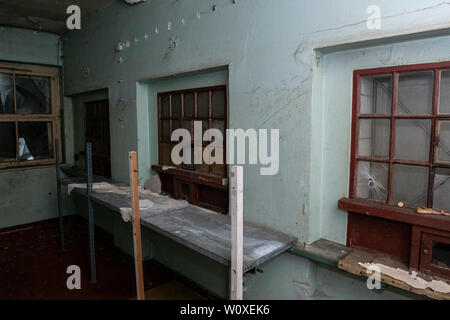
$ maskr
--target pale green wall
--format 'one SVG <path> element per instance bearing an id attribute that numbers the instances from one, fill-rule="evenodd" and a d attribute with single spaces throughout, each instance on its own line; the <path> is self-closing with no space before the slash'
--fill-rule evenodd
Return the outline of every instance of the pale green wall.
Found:
<path id="1" fill-rule="evenodd" d="M 0 170 L 0 228 L 8 227 L 53 218 L 58 216 L 56 190 L 56 172 L 54 166 L 47 167 L 5 170 Z M 21 63 L 43 64 L 55 66 L 61 63 L 58 59 L 58 45 L 59 37 L 52 34 L 0 26 L 0 60 Z M 64 196 L 65 215 L 73 213 L 72 203 Z"/>
<path id="2" fill-rule="evenodd" d="M 349 127 L 351 84 L 348 68 L 441 59 L 448 59 L 448 48 L 443 44 L 435 48 L 417 45 L 409 48 L 400 44 L 393 47 L 398 56 L 396 60 L 391 59 L 389 46 L 383 49 L 381 54 L 364 52 L 368 57 L 335 51 L 373 44 L 381 45 L 393 42 L 392 37 L 406 35 L 411 38 L 431 36 L 434 29 L 439 34 L 448 33 L 450 7 L 437 0 L 344 0 L 301 1 L 295 0 L 255 0 L 239 1 L 235 4 L 227 0 L 202 0 L 180 1 L 155 0 L 129 7 L 119 0 L 83 23 L 80 31 L 69 32 L 64 44 L 67 95 L 108 88 L 111 111 L 112 174 L 115 180 L 128 181 L 128 166 L 127 155 L 130 150 L 138 150 L 142 178 L 150 175 L 149 165 L 156 149 L 154 131 L 149 120 L 154 111 L 149 103 L 150 88 L 146 81 L 208 69 L 228 66 L 229 128 L 280 128 L 280 173 L 272 177 L 259 176 L 259 167 L 245 167 L 244 218 L 296 236 L 303 242 L 311 242 L 322 237 L 345 243 L 346 214 L 336 209 L 338 199 L 346 195 L 348 187 Z M 323 291 L 323 297 L 375 297 L 349 275 L 338 276 L 329 270 L 317 268 L 317 277 L 296 276 L 307 267 L 303 259 L 284 255 L 270 263 L 270 270 L 259 283 L 248 287 L 246 297 L 257 297 L 272 289 L 270 297 L 299 298 L 292 283 L 304 282 Z M 367 7 L 373 4 L 381 6 L 383 19 L 381 30 L 369 30 L 366 25 Z M 115 52 L 114 47 L 121 41 L 131 44 L 120 52 Z M 378 298 L 400 297 L 386 292 Z M 171 38 L 178 41 L 173 51 Z M 217 5 L 218 11 L 210 10 L 213 4 Z M 172 21 L 172 30 L 166 27 Z M 405 37 L 393 40 L 404 41 Z"/>

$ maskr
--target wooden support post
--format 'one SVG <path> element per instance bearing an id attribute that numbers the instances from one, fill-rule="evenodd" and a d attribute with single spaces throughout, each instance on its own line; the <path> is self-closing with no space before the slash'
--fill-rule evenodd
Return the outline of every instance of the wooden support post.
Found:
<path id="1" fill-rule="evenodd" d="M 134 250 L 135 268 L 136 286 L 137 292 L 137 300 L 145 300 L 143 274 L 142 251 L 140 219 L 139 191 L 138 186 L 138 177 L 137 156 L 136 152 L 130 152 L 129 155 L 130 183 L 132 194 L 132 212 L 133 216 L 132 220 L 133 226 L 133 236 Z"/>
<path id="2" fill-rule="evenodd" d="M 231 300 L 243 300 L 243 167 L 239 166 L 233 166 L 231 170 L 231 241 L 232 245 L 231 252 L 231 277 L 230 275 L 231 283 Z"/>

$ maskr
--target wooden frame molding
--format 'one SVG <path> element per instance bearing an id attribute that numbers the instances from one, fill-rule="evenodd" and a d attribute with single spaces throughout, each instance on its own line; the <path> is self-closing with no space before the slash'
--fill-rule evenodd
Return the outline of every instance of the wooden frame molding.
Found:
<path id="1" fill-rule="evenodd" d="M 52 165 L 56 163 L 56 147 L 54 141 L 57 139 L 61 145 L 61 128 L 60 105 L 59 76 L 59 71 L 58 67 L 50 67 L 24 64 L 6 63 L 0 62 L 0 73 L 4 73 L 11 74 L 15 80 L 15 76 L 29 76 L 46 77 L 50 79 L 51 110 L 51 114 L 0 114 L 0 122 L 9 122 L 14 123 L 16 132 L 16 160 L 6 161 L 0 162 L 0 169 L 17 168 L 37 166 Z M 51 132 L 49 132 L 49 144 L 52 148 L 52 157 L 48 159 L 25 161 L 20 161 L 18 157 L 19 150 L 18 141 L 18 122 L 46 122 L 51 123 Z M 15 81 L 13 79 L 14 103 L 14 109 L 17 109 Z M 58 147 L 60 159 L 62 158 L 61 146 Z"/>

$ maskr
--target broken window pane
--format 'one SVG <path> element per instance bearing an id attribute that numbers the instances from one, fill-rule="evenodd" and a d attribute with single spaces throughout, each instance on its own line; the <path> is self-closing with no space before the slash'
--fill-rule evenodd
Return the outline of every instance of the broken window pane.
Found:
<path id="1" fill-rule="evenodd" d="M 193 118 L 195 115 L 195 100 L 194 95 L 193 93 L 189 93 L 184 95 L 184 117 L 186 117 Z"/>
<path id="2" fill-rule="evenodd" d="M 13 78 L 11 74 L 4 73 L 0 73 L 0 114 L 13 114 L 14 112 L 14 97 L 13 82 Z"/>
<path id="3" fill-rule="evenodd" d="M 199 92 L 198 95 L 198 117 L 202 117 L 205 118 L 209 117 L 209 92 L 205 91 L 206 92 Z"/>
<path id="4" fill-rule="evenodd" d="M 396 123 L 395 152 L 395 158 L 403 160 L 425 161 L 429 161 L 430 144 L 431 136 L 431 120 L 420 120 L 414 119 L 412 120 L 397 120 Z"/>
<path id="5" fill-rule="evenodd" d="M 212 94 L 212 101 L 213 117 L 224 117 L 225 115 L 225 91 L 221 90 L 217 90 L 219 91 L 213 91 Z"/>
<path id="6" fill-rule="evenodd" d="M 181 101 L 181 94 L 177 94 L 172 96 L 172 118 L 181 118 L 182 114 Z"/>
<path id="7" fill-rule="evenodd" d="M 50 77 L 16 75 L 15 79 L 16 85 L 16 93 L 17 113 L 24 114 L 51 114 L 51 102 Z"/>
<path id="8" fill-rule="evenodd" d="M 16 158 L 16 137 L 15 122 L 0 122 L 0 161 L 15 160 Z"/>
<path id="9" fill-rule="evenodd" d="M 397 114 L 428 114 L 432 113 L 432 107 L 434 84 L 434 71 L 427 71 L 425 72 L 414 72 L 404 73 L 399 76 Z"/>
<path id="10" fill-rule="evenodd" d="M 377 200 L 386 202 L 388 197 L 388 185 L 389 165 L 384 163 L 359 162 L 358 167 L 357 195 L 358 198 Z"/>
<path id="11" fill-rule="evenodd" d="M 437 168 L 435 172 L 433 191 L 433 208 L 437 210 L 442 210 L 450 213 L 450 169 L 442 168 Z"/>
<path id="12" fill-rule="evenodd" d="M 381 76 L 366 76 L 361 78 L 361 102 L 360 100 L 361 108 L 361 114 L 391 114 L 392 106 L 392 75 L 383 75 Z"/>
<path id="13" fill-rule="evenodd" d="M 53 148 L 52 139 L 52 124 L 49 122 L 18 122 L 19 148 L 19 159 L 28 161 L 53 158 L 52 146 Z"/>
<path id="14" fill-rule="evenodd" d="M 359 149 L 359 155 L 367 157 L 378 157 L 385 158 L 389 156 L 390 146 L 390 120 L 384 119 L 361 119 L 360 122 Z"/>
<path id="15" fill-rule="evenodd" d="M 442 114 L 450 114 L 450 70 L 446 70 L 441 72 L 441 83 L 440 94 L 439 109 L 439 113 Z"/>
<path id="16" fill-rule="evenodd" d="M 409 207 L 427 206 L 428 192 L 428 187 L 429 171 L 428 167 L 401 165 L 394 165 L 393 174 L 393 190 L 392 195 L 393 203 L 396 204 L 402 202 Z"/>
<path id="17" fill-rule="evenodd" d="M 165 118 L 169 118 L 170 116 L 170 97 L 167 95 L 163 96 L 161 96 L 161 117 Z"/>
<path id="18" fill-rule="evenodd" d="M 432 256 L 432 264 L 441 268 L 445 268 L 450 269 L 450 244 L 448 243 L 433 241 Z"/>
<path id="19" fill-rule="evenodd" d="M 438 160 L 444 162 L 450 162 L 450 121 L 440 121 L 439 124 L 439 141 L 438 156 Z"/>

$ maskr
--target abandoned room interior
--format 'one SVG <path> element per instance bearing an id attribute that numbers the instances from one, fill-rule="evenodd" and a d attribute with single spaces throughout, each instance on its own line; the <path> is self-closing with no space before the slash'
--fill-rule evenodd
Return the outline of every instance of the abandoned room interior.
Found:
<path id="1" fill-rule="evenodd" d="M 342 300 L 450 300 L 450 19 L 450 5 L 440 0 L 318 0 L 145 0 L 0 0 L 0 299 L 73 300 Z M 180 132 L 189 134 L 182 145 Z M 201 161 L 208 153 L 214 161 Z"/>

